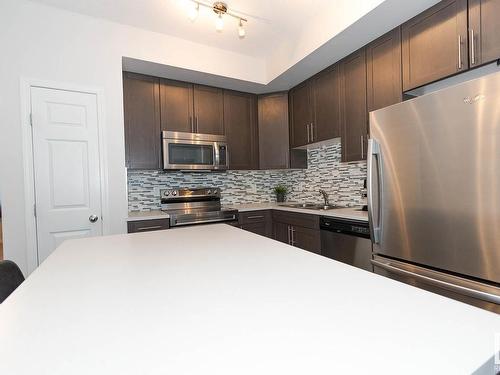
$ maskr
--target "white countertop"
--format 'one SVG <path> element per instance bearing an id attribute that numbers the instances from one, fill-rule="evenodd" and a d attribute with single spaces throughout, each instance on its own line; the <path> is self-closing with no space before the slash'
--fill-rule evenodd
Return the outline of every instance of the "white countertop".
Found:
<path id="1" fill-rule="evenodd" d="M 437 295 L 223 224 L 152 232 L 73 240 L 63 243 L 0 307 L 0 373 L 21 375 L 198 374 L 237 375 L 253 374 L 341 374 L 348 373 L 387 374 L 470 374 L 494 355 L 494 332 L 500 332 L 500 316 L 441 296 Z"/>
<path id="2" fill-rule="evenodd" d="M 310 209 L 285 207 L 279 204 L 270 202 L 268 203 L 234 204 L 224 205 L 224 208 L 231 208 L 236 209 L 240 212 L 259 210 L 268 210 L 268 209 L 302 213 L 313 214 L 321 216 L 333 217 L 364 221 L 368 221 L 368 215 L 366 211 L 361 211 L 358 207 L 343 208 L 327 210 L 314 210 Z M 127 221 L 134 221 L 167 218 L 170 216 L 169 215 L 159 210 L 151 210 L 153 211 L 130 212 Z"/>
<path id="3" fill-rule="evenodd" d="M 149 211 L 132 211 L 128 213 L 128 216 L 127 221 L 137 221 L 146 220 L 161 219 L 165 219 L 169 218 L 169 214 L 163 211 L 159 210 L 151 210 Z"/>
<path id="4" fill-rule="evenodd" d="M 224 207 L 236 209 L 241 212 L 257 210 L 266 210 L 268 209 L 285 211 L 303 213 L 312 214 L 320 216 L 341 218 L 364 221 L 368 221 L 368 215 L 367 211 L 361 211 L 359 207 L 338 208 L 327 210 L 318 210 L 299 208 L 284 207 L 282 204 L 269 202 L 269 203 L 236 204 L 228 205 Z M 288 202 L 284 204 L 291 204 L 294 202 Z"/>

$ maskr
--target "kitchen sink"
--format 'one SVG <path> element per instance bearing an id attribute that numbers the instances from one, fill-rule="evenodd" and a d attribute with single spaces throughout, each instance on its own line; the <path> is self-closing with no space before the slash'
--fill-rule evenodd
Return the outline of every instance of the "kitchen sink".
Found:
<path id="1" fill-rule="evenodd" d="M 297 208 L 307 209 L 316 210 L 328 210 L 341 208 L 343 208 L 338 206 L 334 205 L 312 204 L 314 203 L 295 203 L 291 204 L 285 204 L 281 205 L 282 207 Z"/>

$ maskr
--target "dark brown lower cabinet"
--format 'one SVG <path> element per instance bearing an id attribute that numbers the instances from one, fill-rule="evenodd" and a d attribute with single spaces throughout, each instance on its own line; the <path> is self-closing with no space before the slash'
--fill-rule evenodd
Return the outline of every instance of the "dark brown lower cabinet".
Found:
<path id="1" fill-rule="evenodd" d="M 321 244 L 320 231 L 315 229 L 305 228 L 296 226 L 292 226 L 292 233 L 293 245 L 297 247 L 317 254 L 321 254 Z"/>
<path id="2" fill-rule="evenodd" d="M 288 244 L 290 244 L 290 225 L 285 223 L 279 222 L 273 222 L 273 235 L 275 240 Z"/>
<path id="3" fill-rule="evenodd" d="M 321 243 L 319 227 L 319 216 L 306 214 L 281 211 L 273 211 L 273 231 L 274 239 L 305 250 L 319 254 L 321 253 Z"/>
<path id="4" fill-rule="evenodd" d="M 169 219 L 153 219 L 151 220 L 130 221 L 127 223 L 128 229 L 128 233 L 146 232 L 160 230 L 169 229 Z"/>
<path id="5" fill-rule="evenodd" d="M 259 210 L 257 211 L 253 211 L 243 212 L 239 214 L 239 220 L 240 228 L 244 230 L 264 236 L 272 239 L 272 221 L 271 212 L 267 210 Z"/>

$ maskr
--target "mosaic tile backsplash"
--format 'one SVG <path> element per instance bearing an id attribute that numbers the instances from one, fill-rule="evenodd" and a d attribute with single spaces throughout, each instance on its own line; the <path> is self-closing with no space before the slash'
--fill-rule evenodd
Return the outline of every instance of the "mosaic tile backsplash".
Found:
<path id="1" fill-rule="evenodd" d="M 285 184 L 291 191 L 286 200 L 293 201 L 321 203 L 322 199 L 318 190 L 323 189 L 330 195 L 330 203 L 346 206 L 353 206 L 363 204 L 362 194 L 364 190 L 363 186 L 366 175 L 366 162 L 346 163 L 341 163 L 341 147 L 339 142 L 335 144 L 314 149 L 308 151 L 308 168 L 303 170 L 230 171 L 226 172 L 196 173 L 152 171 L 128 171 L 128 201 L 129 211 L 146 211 L 160 208 L 160 189 L 186 187 L 190 188 L 203 187 L 217 187 L 222 190 L 222 204 L 271 202 L 277 200 L 271 189 L 278 184 Z"/>

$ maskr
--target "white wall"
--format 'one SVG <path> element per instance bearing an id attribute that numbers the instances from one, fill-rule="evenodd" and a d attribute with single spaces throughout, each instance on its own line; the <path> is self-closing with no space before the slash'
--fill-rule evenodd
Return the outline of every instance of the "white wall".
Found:
<path id="1" fill-rule="evenodd" d="M 161 63 L 244 80 L 266 82 L 265 64 L 259 60 L 175 38 L 97 19 L 71 13 L 23 0 L 0 0 L 0 187 L 4 220 L 4 247 L 5 257 L 18 263 L 24 273 L 28 273 L 25 222 L 24 184 L 23 175 L 21 127 L 27 124 L 21 124 L 20 77 L 61 82 L 76 85 L 99 88 L 104 91 L 105 129 L 109 159 L 110 217 L 106 218 L 109 222 L 111 233 L 120 233 L 126 230 L 125 219 L 127 212 L 126 177 L 124 166 L 123 112 L 122 97 L 122 56 Z"/>

